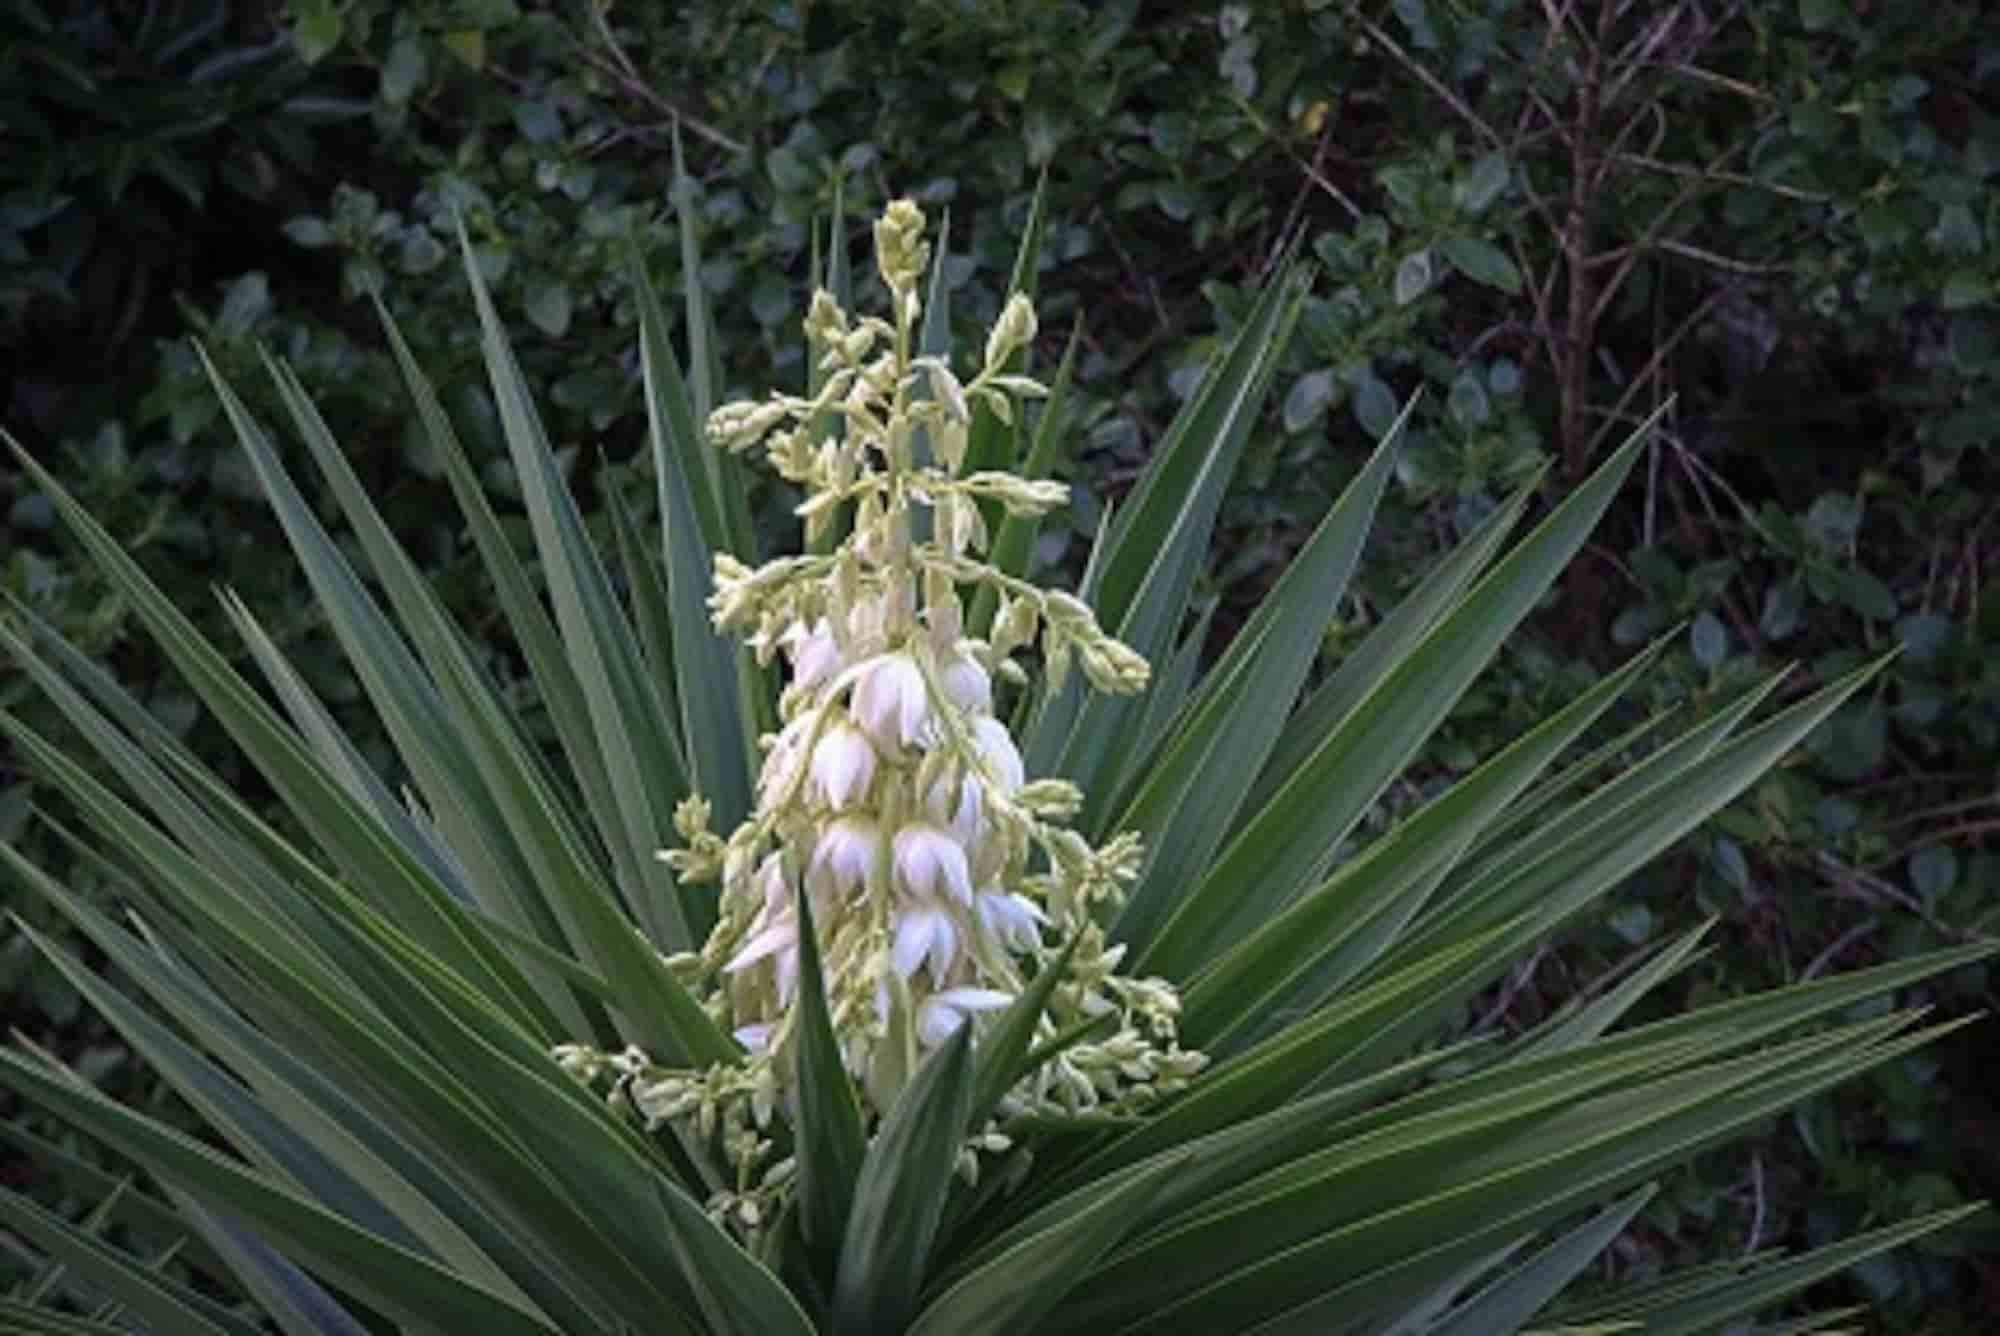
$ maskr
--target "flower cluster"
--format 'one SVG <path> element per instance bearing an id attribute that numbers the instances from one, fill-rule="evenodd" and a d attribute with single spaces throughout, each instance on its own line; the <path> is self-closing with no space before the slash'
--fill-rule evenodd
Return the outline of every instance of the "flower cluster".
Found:
<path id="1" fill-rule="evenodd" d="M 875 228 L 879 270 L 892 298 L 893 320 L 851 316 L 819 291 L 803 324 L 819 372 L 817 393 L 722 406 L 707 424 L 712 443 L 738 452 L 761 448 L 778 473 L 802 487 L 809 538 L 847 531 L 827 555 L 779 559 L 757 569 L 718 555 L 710 607 L 718 628 L 744 634 L 762 662 L 781 656 L 790 668 L 776 735 L 768 736 L 752 813 L 726 839 L 710 830 L 707 803 L 691 798 L 676 816 L 683 847 L 662 854 L 686 881 L 721 880 L 718 926 L 696 959 L 677 961 L 749 1054 L 730 1089 L 768 1092 L 783 1085 L 796 1014 L 802 905 L 809 906 L 834 1024 L 847 1064 L 876 1110 L 885 1110 L 929 1049 L 1013 1003 L 1037 970 L 1065 968 L 1038 1026 L 1046 1039 L 1092 1023 L 1090 1037 L 1062 1049 L 1010 1095 L 1010 1107 L 1134 1107 L 1187 1081 L 1204 1061 L 1175 1043 L 1178 996 L 1165 982 L 1123 976 L 1098 924 L 1138 870 L 1141 850 L 1129 834 L 1095 848 L 1067 826 L 1082 797 L 1067 781 L 1028 778 L 1015 738 L 996 710 L 996 687 L 1027 682 L 1014 654 L 1037 643 L 1052 691 L 1074 663 L 1099 690 L 1136 691 L 1148 681 L 1145 660 L 1102 630 L 1085 602 L 1007 575 L 986 562 L 988 505 L 1014 515 L 1043 513 L 1067 498 L 1060 484 L 964 468 L 974 404 L 1010 422 L 1018 399 L 1043 388 L 1008 367 L 1036 332 L 1032 304 L 1017 294 L 994 324 L 978 374 L 963 382 L 944 358 L 912 356 L 920 280 L 929 261 L 922 213 L 908 201 L 892 204 Z M 715 1078 L 641 1067 L 622 1088 L 655 1121 L 688 1115 Z M 968 634 L 962 596 L 981 585 L 994 591 L 996 611 L 985 638 Z"/>

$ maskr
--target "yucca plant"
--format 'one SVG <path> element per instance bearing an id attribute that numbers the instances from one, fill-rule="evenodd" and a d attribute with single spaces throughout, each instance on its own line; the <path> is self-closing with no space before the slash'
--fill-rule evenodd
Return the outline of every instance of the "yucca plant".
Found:
<path id="1" fill-rule="evenodd" d="M 1217 661 L 1186 614 L 1223 491 L 1294 322 L 1308 274 L 1280 269 L 1097 540 L 1077 596 L 1028 581 L 1037 518 L 1064 496 L 1043 474 L 1067 424 L 1068 357 L 1045 388 L 1026 375 L 1037 224 L 1022 247 L 1010 300 L 974 367 L 953 358 L 921 214 L 898 203 L 875 226 L 887 318 L 856 314 L 838 232 L 810 314 L 806 392 L 716 408 L 716 346 L 698 286 L 686 294 L 686 369 L 642 267 L 632 273 L 661 533 L 648 543 L 615 488 L 606 493 L 614 550 L 593 549 L 467 249 L 492 389 L 532 529 L 534 562 L 517 553 L 428 385 L 390 324 L 416 411 L 459 498 L 554 743 L 539 746 L 484 649 L 448 618 L 286 367 L 269 370 L 352 532 L 337 543 L 231 388 L 216 388 L 404 773 L 376 773 L 246 606 L 227 601 L 265 683 L 242 679 L 40 464 L 20 459 L 282 801 L 304 840 L 271 826 L 100 669 L 20 608 L 0 639 L 118 778 L 118 789 L 12 718 L 0 726 L 93 828 L 72 843 L 125 894 L 120 924 L 9 850 L 8 868 L 99 946 L 136 998 L 37 936 L 55 964 L 199 1114 L 228 1153 L 105 1098 L 47 1054 L 0 1054 L 0 1078 L 144 1170 L 144 1186 L 9 1127 L 91 1209 L 76 1221 L 8 1192 L 0 1216 L 39 1273 L 0 1309 L 10 1331 L 207 1333 L 1138 1332 L 1501 1333 L 1539 1319 L 1572 1330 L 1706 1331 L 1960 1215 L 1945 1211 L 1790 1259 L 1760 1254 L 1611 1294 L 1563 1297 L 1675 1162 L 1945 1029 L 1866 1003 L 1989 951 L 1978 944 L 1629 1028 L 1620 1019 L 1697 952 L 1699 933 L 1668 944 L 1604 992 L 1513 1038 L 1466 1029 L 1468 1004 L 1519 956 L 1746 787 L 1867 681 L 1866 667 L 1752 723 L 1771 685 L 1655 747 L 1578 745 L 1645 671 L 1645 654 L 1372 838 L 1363 820 L 1583 541 L 1647 439 L 1642 431 L 1509 549 L 1533 489 L 1506 502 L 1309 692 L 1314 660 L 1396 456 L 1392 432 Z M 806 551 L 762 562 L 733 451 L 756 449 L 805 495 Z"/>

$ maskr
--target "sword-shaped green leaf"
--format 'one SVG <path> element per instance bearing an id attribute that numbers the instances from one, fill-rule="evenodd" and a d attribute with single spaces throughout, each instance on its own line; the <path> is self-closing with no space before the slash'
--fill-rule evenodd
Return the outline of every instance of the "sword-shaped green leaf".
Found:
<path id="1" fill-rule="evenodd" d="M 972 1091 L 969 1022 L 933 1053 L 917 1072 L 884 1119 L 861 1165 L 837 1270 L 831 1330 L 838 1336 L 900 1330 L 915 1312 L 945 1203 L 966 1132 Z"/>
<path id="2" fill-rule="evenodd" d="M 682 737 L 703 739 L 706 745 L 688 750 L 693 785 L 715 805 L 717 819 L 725 829 L 747 816 L 756 752 L 748 698 L 761 681 L 740 651 L 717 633 L 710 621 L 707 605 L 715 544 L 700 521 L 696 505 L 702 478 L 699 461 L 721 455 L 705 439 L 671 348 L 664 313 L 642 267 L 634 265 L 633 282 L 640 315 L 641 364 L 645 380 L 651 448 L 659 505 Z"/>
<path id="3" fill-rule="evenodd" d="M 0 1052 L 0 1080 L 140 1162 L 162 1179 L 176 1182 L 214 1207 L 253 1223 L 330 1279 L 392 1315 L 417 1326 L 488 1333 L 492 1336 L 537 1336 L 557 1330 L 543 1317 L 468 1281 L 411 1252 L 384 1241 L 189 1138 L 47 1072 L 12 1052 Z"/>
<path id="4" fill-rule="evenodd" d="M 801 887 L 794 898 L 799 922 L 798 1004 L 795 1021 L 799 1218 L 804 1239 L 828 1264 L 838 1257 L 867 1143 L 861 1114 L 830 1015 L 810 899 Z"/>
<path id="5" fill-rule="evenodd" d="M 1139 832 L 1148 844 L 1149 860 L 1113 930 L 1140 953 L 1191 887 L 1190 870 L 1206 867 L 1225 838 L 1247 793 L 1244 786 L 1217 786 L 1213 777 L 1256 774 L 1285 728 L 1329 622 L 1355 568 L 1399 449 L 1407 411 L 1348 485 L 1222 657 L 1183 707 L 1183 718 L 1154 758 L 1138 758 L 1146 778 L 1112 827 Z M 1088 800 L 1081 823 L 1090 828 L 1099 824 Z"/>
<path id="6" fill-rule="evenodd" d="M 1643 427 L 1478 584 L 1461 604 L 1357 702 L 1257 816 L 1248 820 L 1137 960 L 1135 967 L 1185 975 L 1212 958 L 1223 942 L 1292 901 L 1323 866 L 1386 785 L 1403 769 L 1519 622 L 1529 613 L 1587 537 L 1650 435 Z"/>

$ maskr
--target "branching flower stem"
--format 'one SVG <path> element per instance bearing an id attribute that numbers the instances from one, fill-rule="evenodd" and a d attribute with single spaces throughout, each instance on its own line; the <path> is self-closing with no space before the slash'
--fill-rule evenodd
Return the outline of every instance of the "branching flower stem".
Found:
<path id="1" fill-rule="evenodd" d="M 879 271 L 891 297 L 891 319 L 852 316 L 821 290 L 803 320 L 810 351 L 825 378 L 817 394 L 726 404 L 711 414 L 707 434 L 718 449 L 761 450 L 778 474 L 799 486 L 809 542 L 847 512 L 847 535 L 825 555 L 778 558 L 754 569 L 718 553 L 709 608 L 718 629 L 742 634 L 762 662 L 782 653 L 792 669 L 758 777 L 754 809 L 726 838 L 708 829 L 709 805 L 695 795 L 675 815 L 683 846 L 661 853 L 685 883 L 720 882 L 717 926 L 701 950 L 669 963 L 746 1050 L 741 1061 L 698 1071 L 659 1066 L 639 1052 L 611 1055 L 566 1047 L 563 1061 L 585 1079 L 614 1078 L 613 1093 L 648 1122 L 716 1143 L 733 1170 L 734 1188 L 716 1193 L 710 1209 L 750 1237 L 790 1192 L 791 1168 L 765 1130 L 793 1078 L 803 901 L 808 904 L 837 1043 L 871 1118 L 885 1114 L 928 1051 L 965 1025 L 977 1034 L 1044 969 L 1063 969 L 1035 1026 L 1036 1058 L 1001 1105 L 1001 1117 L 1039 1110 L 1135 1109 L 1187 1083 L 1206 1061 L 1177 1044 L 1178 993 L 1166 982 L 1118 974 L 1124 948 L 1105 942 L 1099 911 L 1119 900 L 1143 861 L 1137 837 L 1122 833 L 1096 848 L 1068 826 L 1083 798 L 1066 780 L 1028 780 L 1017 744 L 994 711 L 994 679 L 1025 676 L 1011 656 L 1037 643 L 1053 689 L 1074 662 L 1098 690 L 1137 692 L 1150 678 L 1144 658 L 1103 631 L 1087 603 L 991 565 L 981 503 L 1035 516 L 1066 502 L 1064 486 L 1000 471 L 963 472 L 974 403 L 1007 422 L 1042 386 L 1007 369 L 1037 332 L 1032 304 L 1015 294 L 990 331 L 978 372 L 962 382 L 944 356 L 911 356 L 930 256 L 921 211 L 902 200 L 875 224 Z M 987 640 L 966 635 L 963 593 L 985 589 L 999 601 Z M 1005 1149 L 1007 1138 L 994 1126 L 973 1139 L 982 1150 Z M 922 431 L 934 462 L 916 463 L 912 442 Z M 928 538 L 917 541 L 912 512 L 929 510 Z"/>

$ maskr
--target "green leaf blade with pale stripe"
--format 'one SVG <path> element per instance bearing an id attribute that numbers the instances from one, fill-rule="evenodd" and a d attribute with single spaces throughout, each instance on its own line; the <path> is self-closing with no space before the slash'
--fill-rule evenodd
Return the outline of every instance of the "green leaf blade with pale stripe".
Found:
<path id="1" fill-rule="evenodd" d="M 1113 932 L 1142 952 L 1188 885 L 1188 870 L 1207 866 L 1233 824 L 1246 791 L 1213 785 L 1212 776 L 1256 774 L 1286 726 L 1291 708 L 1305 682 L 1326 627 L 1359 560 L 1378 503 L 1392 473 L 1406 416 L 1399 421 L 1326 515 L 1224 655 L 1183 707 L 1184 724 L 1170 733 L 1157 760 L 1134 756 L 1147 778 L 1113 826 L 1136 831 L 1148 842 L 1149 870 L 1133 888 Z"/>
<path id="2" fill-rule="evenodd" d="M 1433 629 L 1325 738 L 1258 815 L 1247 822 L 1139 958 L 1136 966 L 1183 976 L 1201 965 L 1237 930 L 1291 901 L 1345 837 L 1383 788 L 1401 771 L 1515 626 L 1528 614 L 1593 528 L 1649 436 L 1643 428 L 1469 593 L 1458 609 Z"/>
<path id="3" fill-rule="evenodd" d="M 215 1206 L 260 1227 L 330 1278 L 405 1321 L 503 1336 L 542 1336 L 556 1329 L 543 1318 L 353 1226 L 336 1215 L 273 1184 L 181 1134 L 47 1074 L 12 1052 L 0 1052 L 0 1082 L 65 1118 Z"/>
<path id="4" fill-rule="evenodd" d="M 800 924 L 795 1093 L 798 1109 L 799 1219 L 805 1241 L 828 1264 L 839 1256 L 841 1234 L 852 1210 L 856 1182 L 866 1153 L 867 1135 L 828 1008 L 825 983 L 809 897 L 801 886 L 794 899 Z"/>
<path id="5" fill-rule="evenodd" d="M 1096 606 L 1100 624 L 1150 660 L 1162 659 L 1174 642 L 1230 476 L 1304 300 L 1303 271 L 1287 264 L 1268 282 L 1252 315 L 1229 348 L 1218 357 L 1155 451 L 1154 460 L 1115 517 L 1108 517 L 1083 585 L 1082 595 Z M 1087 696 L 1075 678 L 1043 702 L 1023 741 L 1029 773 L 1069 775 L 1089 793 L 1096 789 L 1112 739 L 1144 710 L 1130 697 Z"/>
<path id="6" fill-rule="evenodd" d="M 759 680 L 740 652 L 711 627 L 707 606 L 715 541 L 703 531 L 697 508 L 700 480 L 698 459 L 722 454 L 707 444 L 688 400 L 686 387 L 669 343 L 664 313 L 642 266 L 633 266 L 633 281 L 640 312 L 641 367 L 644 373 L 652 459 L 656 477 L 682 737 L 703 737 L 709 745 L 689 749 L 693 785 L 715 805 L 718 820 L 725 829 L 748 815 L 756 750 L 747 695 Z"/>
<path id="7" fill-rule="evenodd" d="M 1167 1156 L 1103 1193 L 1098 1200 L 1044 1231 L 1025 1239 L 952 1285 L 928 1304 L 909 1328 L 910 1336 L 1009 1336 L 1013 1333 L 1035 1330 L 1110 1247 L 1131 1231 L 1168 1178 L 1181 1171 L 1190 1156 Z"/>
<path id="8" fill-rule="evenodd" d="M 610 783 L 612 801 L 619 809 L 640 882 L 625 889 L 635 914 L 665 950 L 687 950 L 700 944 L 671 873 L 651 856 L 669 842 L 674 808 L 687 791 L 676 762 L 685 744 L 654 688 L 631 626 L 615 598 L 606 573 L 560 471 L 467 240 L 460 236 L 481 328 L 488 376 L 534 534 L 557 624 L 579 680 Z"/>
<path id="9" fill-rule="evenodd" d="M 855 1336 L 900 1329 L 915 1309 L 965 1132 L 972 1097 L 971 1025 L 965 1024 L 930 1056 L 901 1094 L 868 1149 L 859 1172 L 837 1272 L 831 1329 L 837 1336 Z"/>

